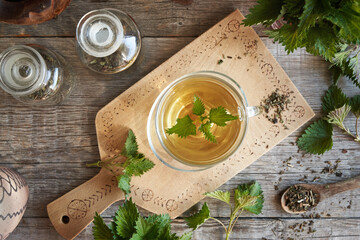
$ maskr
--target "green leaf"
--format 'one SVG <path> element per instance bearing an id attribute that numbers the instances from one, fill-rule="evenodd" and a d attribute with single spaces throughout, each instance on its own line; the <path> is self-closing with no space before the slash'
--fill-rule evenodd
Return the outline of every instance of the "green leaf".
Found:
<path id="1" fill-rule="evenodd" d="M 192 216 L 184 218 L 187 223 L 188 227 L 192 228 L 194 231 L 208 219 L 210 218 L 210 211 L 207 205 L 207 203 L 204 203 L 201 210 L 197 213 Z"/>
<path id="2" fill-rule="evenodd" d="M 193 232 L 187 232 L 183 234 L 179 239 L 180 240 L 191 240 L 192 238 L 192 236 Z"/>
<path id="3" fill-rule="evenodd" d="M 132 130 L 129 130 L 127 139 L 126 139 L 124 147 L 122 151 L 122 155 L 127 157 L 131 157 L 135 156 L 138 150 L 138 145 L 136 141 L 136 138 Z"/>
<path id="4" fill-rule="evenodd" d="M 330 21 L 334 24 L 340 27 L 340 35 L 345 39 L 351 42 L 356 44 L 360 39 L 360 5 L 359 1 L 352 1 L 343 1 L 344 3 L 341 7 L 337 9 L 333 9 L 325 18 Z"/>
<path id="5" fill-rule="evenodd" d="M 139 213 L 135 204 L 133 203 L 131 197 L 129 200 L 125 201 L 123 205 L 119 207 L 119 209 L 116 214 L 115 216 L 117 228 L 117 233 L 122 237 L 126 239 L 130 239 L 136 231 L 135 227 L 137 219 L 139 218 Z"/>
<path id="6" fill-rule="evenodd" d="M 338 66 L 334 64 L 335 65 L 333 65 L 328 69 L 332 72 L 333 82 L 334 85 L 338 85 L 337 84 L 343 73 L 342 74 L 342 69 Z"/>
<path id="7" fill-rule="evenodd" d="M 176 134 L 181 138 L 185 138 L 190 135 L 196 135 L 196 126 L 191 119 L 189 115 L 186 115 L 186 116 L 182 118 L 178 118 L 177 121 L 176 125 L 175 125 L 169 129 L 166 129 L 166 133 L 170 135 L 175 133 Z"/>
<path id="8" fill-rule="evenodd" d="M 113 240 L 113 236 L 111 231 L 107 225 L 105 223 L 99 214 L 96 211 L 93 223 L 94 225 L 92 229 L 93 229 L 93 234 L 94 240 Z"/>
<path id="9" fill-rule="evenodd" d="M 118 183 L 118 187 L 125 193 L 126 197 L 130 194 L 130 185 L 131 177 L 126 174 L 121 175 L 117 176 Z"/>
<path id="10" fill-rule="evenodd" d="M 351 112 L 357 117 L 355 118 L 360 118 L 360 95 L 356 95 L 358 96 L 351 97 L 349 102 L 351 107 Z"/>
<path id="11" fill-rule="evenodd" d="M 244 207 L 244 210 L 248 211 L 254 214 L 260 214 L 262 210 L 264 201 L 263 190 L 262 192 L 261 186 L 259 183 L 255 182 L 249 186 L 249 195 L 253 197 L 256 197 L 256 202 L 255 204 L 251 204 L 247 206 Z"/>
<path id="12" fill-rule="evenodd" d="M 113 216 L 113 220 L 110 225 L 111 232 L 113 237 L 112 240 L 123 240 L 123 239 L 117 232 L 116 218 L 114 217 Z"/>
<path id="13" fill-rule="evenodd" d="M 275 20 L 277 20 L 280 14 L 284 0 L 258 0 L 256 5 L 252 8 L 250 10 L 250 15 L 249 13 L 243 21 L 243 23 L 247 26 L 249 26 L 262 23 L 266 26 L 270 26 Z"/>
<path id="14" fill-rule="evenodd" d="M 303 12 L 299 19 L 300 19 L 299 28 L 299 32 L 303 33 L 308 29 L 311 27 L 315 26 L 319 19 L 323 18 L 323 17 L 327 11 L 330 11 L 330 4 L 328 1 L 318 0 L 305 0 L 305 3 L 303 8 Z"/>
<path id="15" fill-rule="evenodd" d="M 274 38 L 275 41 L 278 41 L 284 45 L 286 50 L 288 54 L 292 52 L 296 49 L 300 47 L 303 47 L 302 39 L 298 31 L 298 27 L 296 25 L 292 25 L 286 24 L 279 29 L 270 31 L 265 31 L 269 36 L 270 38 Z"/>
<path id="16" fill-rule="evenodd" d="M 262 210 L 264 199 L 264 198 L 260 183 L 255 182 L 250 184 L 245 184 L 239 185 L 237 189 L 236 188 L 234 196 L 235 204 L 235 208 L 239 209 L 240 208 L 255 214 L 260 214 Z"/>
<path id="17" fill-rule="evenodd" d="M 338 86 L 334 85 L 333 85 L 331 86 L 330 86 L 325 95 L 323 99 L 322 107 L 325 112 L 328 113 L 343 106 L 348 103 L 348 99 L 347 97 Z"/>
<path id="18" fill-rule="evenodd" d="M 343 75 L 347 77 L 359 88 L 360 88 L 360 82 L 357 75 L 355 70 L 351 68 L 349 60 L 345 62 L 340 66 L 343 68 Z"/>
<path id="19" fill-rule="evenodd" d="M 333 129 L 332 125 L 325 120 L 318 120 L 312 124 L 306 129 L 304 134 L 298 139 L 297 144 L 299 148 L 307 152 L 315 154 L 322 154 L 327 151 L 331 149 L 333 145 L 332 134 L 333 136 Z"/>
<path id="20" fill-rule="evenodd" d="M 140 176 L 154 167 L 155 164 L 151 161 L 149 159 L 145 158 L 143 154 L 139 154 L 134 158 L 128 158 L 127 161 L 126 168 L 125 166 L 124 173 L 125 173 L 129 176 Z"/>
<path id="21" fill-rule="evenodd" d="M 200 116 L 204 114 L 205 112 L 205 107 L 202 101 L 199 97 L 195 95 L 194 97 L 194 101 L 193 108 L 192 110 L 193 114 Z"/>
<path id="22" fill-rule="evenodd" d="M 226 191 L 226 192 L 219 190 L 215 190 L 217 191 L 209 192 L 205 193 L 206 196 L 217 199 L 226 203 L 230 205 L 230 192 Z"/>
<path id="23" fill-rule="evenodd" d="M 345 128 L 348 130 L 344 125 L 343 123 L 345 119 L 349 113 L 351 109 L 351 108 L 347 103 L 340 108 L 334 110 L 328 113 L 326 119 L 329 123 L 334 124 L 345 130 Z"/>
<path id="24" fill-rule="evenodd" d="M 307 31 L 306 38 L 303 39 L 304 42 L 306 47 L 306 50 L 310 53 L 316 56 L 319 55 L 323 56 L 326 60 L 331 60 L 335 55 L 337 48 L 336 49 L 338 40 L 334 31 L 334 29 L 325 25 L 320 25 L 322 26 L 317 25 L 317 26 L 312 27 Z"/>
<path id="25" fill-rule="evenodd" d="M 293 24 L 298 25 L 300 16 L 303 14 L 303 10 L 305 2 L 304 0 L 295 0 L 297 1 L 289 0 L 291 1 L 286 0 L 284 3 L 282 12 L 284 12 L 283 15 L 285 22 L 288 22 Z"/>
<path id="26" fill-rule="evenodd" d="M 171 231 L 171 224 L 170 226 L 171 221 L 170 216 L 167 214 L 157 215 L 153 214 L 155 215 L 151 215 L 145 220 L 148 222 L 154 225 L 157 225 L 158 231 L 158 239 L 172 239 Z"/>
<path id="27" fill-rule="evenodd" d="M 219 107 L 211 109 L 209 115 L 209 119 L 211 123 L 214 123 L 219 126 L 226 126 L 226 122 L 239 119 L 238 118 L 238 116 L 234 116 L 230 114 L 227 113 L 226 109 L 221 106 L 219 106 Z"/>
<path id="28" fill-rule="evenodd" d="M 130 240 L 150 240 L 159 239 L 157 238 L 158 234 L 158 226 L 155 224 L 150 223 L 143 218 L 144 217 L 139 216 L 138 220 L 136 222 L 136 227 L 135 225 L 136 231 L 136 232 L 132 237 Z"/>
<path id="29" fill-rule="evenodd" d="M 201 124 L 199 128 L 199 131 L 203 133 L 206 139 L 214 143 L 216 143 L 217 142 L 215 136 L 212 134 L 211 129 L 211 124 L 208 120 L 205 124 Z"/>

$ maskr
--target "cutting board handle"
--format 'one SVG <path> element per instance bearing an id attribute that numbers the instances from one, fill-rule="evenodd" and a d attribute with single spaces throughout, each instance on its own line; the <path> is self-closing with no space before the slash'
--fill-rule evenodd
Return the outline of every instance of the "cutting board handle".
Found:
<path id="1" fill-rule="evenodd" d="M 118 200 L 124 199 L 124 195 L 117 186 L 116 178 L 114 178 L 108 170 L 101 170 L 100 173 L 88 181 L 59 198 L 47 205 L 47 209 L 48 215 L 57 232 L 66 239 L 73 239 L 88 225 L 92 222 L 96 212 L 100 213 L 107 209 L 110 205 Z"/>

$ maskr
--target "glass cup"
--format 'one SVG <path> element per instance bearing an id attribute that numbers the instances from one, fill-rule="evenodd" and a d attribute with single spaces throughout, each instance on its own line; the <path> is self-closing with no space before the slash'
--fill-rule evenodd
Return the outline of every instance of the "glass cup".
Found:
<path id="1" fill-rule="evenodd" d="M 245 137 L 248 125 L 249 118 L 257 115 L 261 113 L 261 107 L 249 106 L 244 92 L 235 80 L 221 73 L 210 71 L 201 71 L 188 74 L 181 77 L 173 82 L 162 91 L 155 101 L 150 111 L 147 123 L 147 135 L 150 146 L 153 152 L 161 162 L 170 167 L 177 170 L 191 172 L 205 170 L 229 158 L 232 154 L 238 150 Z M 198 97 L 204 102 L 205 108 L 205 112 L 203 116 L 207 115 L 211 109 L 221 106 L 225 108 L 228 114 L 234 115 L 238 115 L 238 120 L 228 121 L 226 126 L 221 126 L 211 123 L 211 131 L 214 135 L 216 139 L 216 143 L 207 140 L 199 130 L 200 124 L 206 123 L 206 119 L 201 121 L 198 116 L 191 114 L 194 96 Z M 196 136 L 192 135 L 185 138 L 181 138 L 175 134 L 170 135 L 165 131 L 175 125 L 178 118 L 182 118 L 188 114 L 196 127 L 197 131 Z"/>
<path id="2" fill-rule="evenodd" d="M 17 45 L 4 50 L 0 55 L 0 87 L 15 98 L 25 103 L 33 105 L 56 105 L 62 102 L 68 96 L 75 85 L 77 78 L 71 66 L 63 56 L 42 46 L 33 44 L 31 45 Z"/>

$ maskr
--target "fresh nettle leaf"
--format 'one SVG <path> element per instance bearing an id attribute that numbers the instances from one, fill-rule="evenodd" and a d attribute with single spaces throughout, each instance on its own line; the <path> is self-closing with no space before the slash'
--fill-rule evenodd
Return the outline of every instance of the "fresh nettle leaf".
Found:
<path id="1" fill-rule="evenodd" d="M 207 203 L 204 203 L 201 210 L 197 213 L 192 216 L 188 217 L 185 218 L 185 222 L 186 221 L 188 226 L 194 230 L 195 230 L 207 220 L 211 217 L 210 215 L 210 211 L 207 205 Z"/>
<path id="2" fill-rule="evenodd" d="M 94 219 L 93 234 L 94 240 L 113 240 L 113 236 L 111 231 L 107 225 L 105 223 L 99 214 L 96 211 Z"/>
<path id="3" fill-rule="evenodd" d="M 194 114 L 200 116 L 204 114 L 205 112 L 205 108 L 204 104 L 201 99 L 197 96 L 195 94 L 194 99 L 193 110 L 192 110 Z"/>
<path id="4" fill-rule="evenodd" d="M 135 135 L 134 134 L 132 130 L 129 130 L 127 139 L 126 139 L 122 153 L 123 156 L 128 157 L 134 157 L 136 154 L 138 150 L 138 146 Z"/>
<path id="5" fill-rule="evenodd" d="M 135 204 L 133 203 L 131 198 L 127 201 L 125 201 L 123 205 L 119 207 L 119 209 L 116 214 L 115 216 L 116 222 L 115 221 L 116 225 L 117 234 L 123 238 L 126 239 L 130 239 L 136 231 L 136 222 L 140 216 L 137 208 Z"/>
<path id="6" fill-rule="evenodd" d="M 191 232 L 186 232 L 188 233 L 184 233 L 179 239 L 180 240 L 191 240 L 192 238 L 193 233 Z"/>
<path id="7" fill-rule="evenodd" d="M 304 134 L 298 139 L 297 144 L 299 148 L 307 152 L 315 154 L 322 154 L 327 151 L 328 151 L 332 148 L 333 144 L 332 136 L 333 134 L 333 129 L 332 125 L 325 120 L 318 120 L 312 124 L 306 129 Z"/>
<path id="8" fill-rule="evenodd" d="M 235 191 L 235 197 L 236 205 L 239 206 L 245 210 L 254 214 L 260 214 L 263 206 L 264 201 L 263 192 L 259 183 L 255 182 L 251 184 L 247 184 L 239 185 L 238 187 Z"/>
<path id="9" fill-rule="evenodd" d="M 312 54 L 316 56 L 320 55 L 324 57 L 325 59 L 329 61 L 330 60 L 335 56 L 337 49 L 338 40 L 337 40 L 335 31 L 331 28 L 325 25 L 319 25 L 312 27 L 308 30 L 308 34 L 307 41 L 304 45 L 305 45 L 307 51 Z"/>
<path id="10" fill-rule="evenodd" d="M 330 21 L 341 29 L 340 33 L 343 38 L 348 40 L 353 43 L 357 43 L 359 39 L 360 33 L 360 28 L 359 24 L 360 20 L 360 3 L 357 1 L 342 1 L 341 7 L 337 9 L 334 9 L 327 15 L 326 19 Z"/>
<path id="11" fill-rule="evenodd" d="M 230 192 L 226 191 L 226 192 L 219 190 L 215 190 L 217 191 L 209 192 L 205 193 L 205 196 L 217 199 L 226 203 L 230 205 Z"/>
<path id="12" fill-rule="evenodd" d="M 211 131 L 213 124 L 222 127 L 226 126 L 228 121 L 238 120 L 239 118 L 238 116 L 234 116 L 228 113 L 224 107 L 220 106 L 219 107 L 210 109 L 209 114 L 205 116 L 205 107 L 203 101 L 199 97 L 195 95 L 194 98 L 192 113 L 199 117 L 193 121 L 188 114 L 182 118 L 178 118 L 176 124 L 172 127 L 165 130 L 167 134 L 171 135 L 172 134 L 177 134 L 181 138 L 185 138 L 191 135 L 196 135 L 197 133 L 196 128 L 195 121 L 201 123 L 198 129 L 204 136 L 208 140 L 214 143 L 217 143 L 216 138 Z"/>
<path id="13" fill-rule="evenodd" d="M 239 185 L 237 189 L 235 189 L 234 194 L 234 199 L 233 203 L 230 203 L 230 192 L 225 192 L 218 190 L 211 192 L 205 193 L 206 196 L 217 199 L 228 204 L 231 213 L 229 225 L 226 227 L 224 223 L 217 219 L 212 217 L 208 208 L 207 204 L 205 203 L 199 213 L 190 218 L 185 219 L 187 222 L 189 227 L 193 228 L 195 230 L 198 226 L 206 221 L 206 220 L 211 219 L 216 221 L 222 225 L 225 231 L 226 235 L 226 240 L 228 240 L 233 229 L 239 216 L 244 210 L 256 214 L 260 214 L 264 203 L 264 198 L 262 190 L 260 184 L 254 181 L 254 183 Z"/>
<path id="14" fill-rule="evenodd" d="M 344 127 L 343 123 L 345 119 L 349 113 L 351 109 L 352 108 L 348 105 L 346 104 L 339 108 L 334 110 L 328 113 L 326 120 L 330 123 L 335 125 L 343 129 Z"/>
<path id="15" fill-rule="evenodd" d="M 303 41 L 301 36 L 296 25 L 285 25 L 279 29 L 271 31 L 264 31 L 270 36 L 268 37 L 274 38 L 275 41 L 278 41 L 284 45 L 286 50 L 288 54 L 293 52 L 296 49 L 304 46 L 302 43 Z"/>
<path id="16" fill-rule="evenodd" d="M 154 163 L 148 159 L 142 154 L 137 154 L 135 157 L 127 159 L 130 160 L 125 163 L 128 165 L 126 165 L 124 170 L 122 171 L 126 174 L 130 176 L 140 176 L 144 174 L 146 172 L 154 167 Z"/>
<path id="17" fill-rule="evenodd" d="M 356 124 L 356 135 L 352 134 L 350 130 L 345 126 L 344 121 L 351 109 L 352 108 L 348 105 L 346 103 L 343 107 L 336 109 L 330 112 L 327 116 L 326 120 L 330 123 L 340 128 L 341 129 L 346 133 L 352 137 L 353 137 L 355 141 L 360 142 L 360 138 L 358 134 L 357 123 L 358 118 L 357 117 Z"/>
<path id="18" fill-rule="evenodd" d="M 130 190 L 131 186 L 130 184 L 131 178 L 129 175 L 125 174 L 117 176 L 118 183 L 118 187 L 124 192 L 127 197 L 131 192 Z"/>
<path id="19" fill-rule="evenodd" d="M 348 98 L 337 85 L 332 85 L 327 91 L 324 97 L 322 105 L 323 110 L 327 113 L 328 113 L 343 106 L 349 102 Z"/>
<path id="20" fill-rule="evenodd" d="M 243 22 L 246 26 L 250 26 L 255 24 L 262 23 L 266 26 L 268 26 L 272 24 L 275 20 L 277 20 L 280 14 L 284 0 L 258 0 L 258 5 L 256 5 L 252 8 L 250 10 L 251 15 L 250 13 L 243 21 Z"/>
<path id="21" fill-rule="evenodd" d="M 151 239 L 157 239 L 157 238 L 159 231 L 158 227 L 160 227 L 155 223 L 150 223 L 141 216 L 140 215 L 138 219 L 136 222 L 136 227 L 135 225 L 136 231 L 136 232 L 132 237 L 130 240 L 134 240 Z"/>
<path id="22" fill-rule="evenodd" d="M 144 154 L 138 152 L 138 146 L 135 135 L 132 130 L 129 130 L 127 139 L 126 140 L 121 154 L 116 155 L 108 160 L 95 162 L 97 163 L 87 164 L 87 166 L 95 166 L 104 168 L 110 171 L 114 174 L 118 181 L 118 186 L 125 194 L 126 199 L 131 192 L 130 189 L 131 184 L 130 184 L 132 176 L 140 176 L 154 167 L 154 163 L 145 157 Z M 117 159 L 121 156 L 127 157 L 125 161 L 121 162 Z M 122 174 L 119 174 L 116 170 L 119 168 L 123 168 Z"/>
<path id="23" fill-rule="evenodd" d="M 169 214 L 159 215 L 152 215 L 145 217 L 140 216 L 139 212 L 136 206 L 130 198 L 121 205 L 113 218 L 109 228 L 104 222 L 102 218 L 96 213 L 94 220 L 93 234 L 95 240 L 126 240 L 124 239 L 133 240 L 190 240 L 192 236 L 192 231 L 186 233 L 181 236 L 177 236 L 176 233 L 171 233 L 171 222 Z"/>
<path id="24" fill-rule="evenodd" d="M 356 95 L 358 96 L 351 97 L 349 102 L 351 107 L 351 111 L 355 116 L 357 119 L 360 118 L 360 95 Z"/>

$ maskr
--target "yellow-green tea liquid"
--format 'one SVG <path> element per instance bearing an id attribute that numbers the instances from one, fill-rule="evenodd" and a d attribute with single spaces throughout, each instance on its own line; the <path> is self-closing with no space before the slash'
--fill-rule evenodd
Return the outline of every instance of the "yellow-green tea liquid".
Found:
<path id="1" fill-rule="evenodd" d="M 229 90 L 229 87 L 215 79 L 207 77 L 198 77 L 198 76 L 183 80 L 174 86 L 165 97 L 164 103 L 161 110 L 163 114 L 159 116 L 162 117 L 163 127 L 162 131 L 175 125 L 177 119 L 189 115 L 192 120 L 200 118 L 192 113 L 194 95 L 197 95 L 203 102 L 206 108 L 205 113 L 207 115 L 211 108 L 222 106 L 232 115 L 238 115 L 238 104 L 236 100 Z M 216 137 L 217 143 L 213 143 L 206 139 L 198 129 L 201 123 L 197 121 L 194 121 L 197 127 L 197 136 L 189 136 L 185 138 L 180 138 L 175 134 L 169 135 L 163 132 L 163 141 L 168 151 L 184 163 L 192 165 L 206 165 L 213 164 L 223 159 L 222 157 L 229 151 L 240 134 L 241 120 L 228 121 L 226 127 L 220 127 L 214 124 L 212 126 L 211 131 Z"/>

